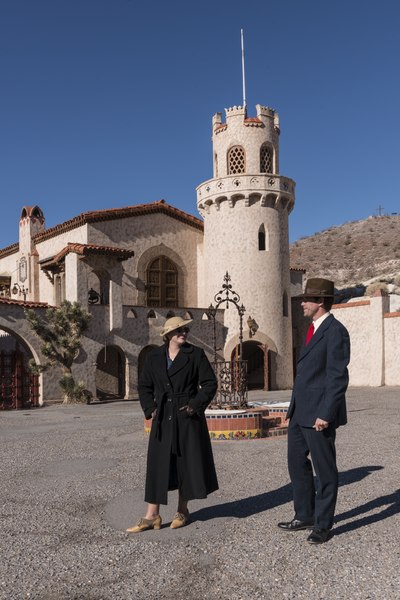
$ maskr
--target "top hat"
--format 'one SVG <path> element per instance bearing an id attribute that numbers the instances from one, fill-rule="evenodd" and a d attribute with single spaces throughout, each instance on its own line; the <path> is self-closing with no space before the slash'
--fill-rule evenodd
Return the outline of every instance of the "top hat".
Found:
<path id="1" fill-rule="evenodd" d="M 304 293 L 299 296 L 302 298 L 334 298 L 334 282 L 326 279 L 320 278 L 311 278 L 307 280 Z"/>
<path id="2" fill-rule="evenodd" d="M 188 324 L 192 322 L 192 319 L 183 319 L 182 317 L 176 316 L 177 317 L 172 317 L 166 320 L 162 329 L 160 333 L 161 336 L 165 336 L 166 334 L 170 333 L 175 330 L 188 325 Z"/>

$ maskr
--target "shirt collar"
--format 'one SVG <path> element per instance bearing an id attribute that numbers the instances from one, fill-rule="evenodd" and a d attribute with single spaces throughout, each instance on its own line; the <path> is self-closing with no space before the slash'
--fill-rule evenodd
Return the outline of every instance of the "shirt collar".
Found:
<path id="1" fill-rule="evenodd" d="M 330 314 L 329 310 L 328 312 L 325 313 L 320 317 L 314 321 L 313 320 L 314 330 L 314 334 L 318 328 L 322 323 Z"/>

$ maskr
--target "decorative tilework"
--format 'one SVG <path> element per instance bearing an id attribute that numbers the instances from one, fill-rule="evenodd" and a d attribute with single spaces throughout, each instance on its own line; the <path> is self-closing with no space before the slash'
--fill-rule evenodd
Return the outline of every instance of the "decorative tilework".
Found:
<path id="1" fill-rule="evenodd" d="M 221 412 L 214 414 L 206 413 L 206 419 L 211 441 L 228 441 L 245 440 L 267 438 L 285 435 L 287 434 L 286 408 L 270 408 L 254 409 L 255 408 L 237 413 Z M 146 434 L 150 434 L 151 424 L 151 420 L 145 420 L 144 429 Z"/>

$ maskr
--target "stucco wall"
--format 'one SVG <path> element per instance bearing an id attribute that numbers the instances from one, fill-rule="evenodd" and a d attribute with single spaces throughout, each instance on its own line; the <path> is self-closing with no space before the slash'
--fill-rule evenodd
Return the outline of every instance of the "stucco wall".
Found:
<path id="1" fill-rule="evenodd" d="M 384 316 L 384 352 L 385 374 L 385 385 L 394 386 L 400 385 L 400 312 L 396 312 L 394 313 L 386 313 Z"/>
<path id="2" fill-rule="evenodd" d="M 335 317 L 345 325 L 349 332 L 351 343 L 351 359 L 349 367 L 350 386 L 363 386 L 400 385 L 400 313 L 388 313 L 389 301 L 388 296 L 377 296 L 366 300 L 351 302 L 334 306 L 332 310 Z"/>

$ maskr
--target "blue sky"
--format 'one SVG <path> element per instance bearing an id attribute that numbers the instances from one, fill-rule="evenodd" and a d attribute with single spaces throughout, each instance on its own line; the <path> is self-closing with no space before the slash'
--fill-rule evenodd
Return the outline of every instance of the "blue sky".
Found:
<path id="1" fill-rule="evenodd" d="M 211 120 L 214 113 L 242 103 L 240 29 L 244 28 L 248 116 L 254 116 L 257 102 L 277 109 L 281 121 L 280 173 L 297 181 L 296 204 L 290 218 L 290 241 L 338 224 L 378 214 L 379 205 L 385 214 L 400 213 L 399 178 L 400 89 L 400 3 L 395 0 L 334 0 L 278 0 L 274 2 L 181 1 L 95 0 L 0 0 L 0 198 L 1 204 L 0 249 L 18 240 L 18 222 L 23 205 L 40 205 L 48 228 L 86 211 L 163 200 L 197 216 L 195 187 L 212 176 Z"/>

